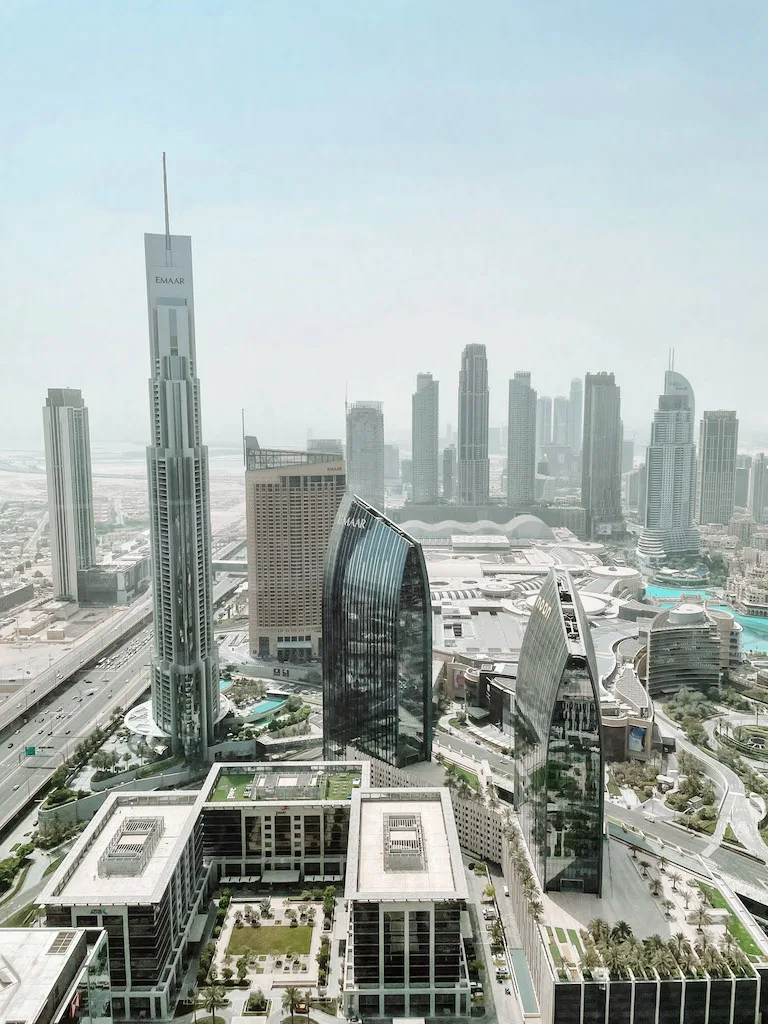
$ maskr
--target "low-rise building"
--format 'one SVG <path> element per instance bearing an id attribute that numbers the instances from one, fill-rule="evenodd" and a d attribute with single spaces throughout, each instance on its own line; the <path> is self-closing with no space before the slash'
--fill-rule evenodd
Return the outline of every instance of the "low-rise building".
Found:
<path id="1" fill-rule="evenodd" d="M 204 850 L 218 877 L 228 884 L 252 884 L 256 882 L 286 884 L 340 881 L 345 876 L 351 799 L 356 789 L 369 784 L 369 762 L 281 762 L 272 764 L 216 764 L 211 770 L 203 786 L 203 812 Z"/>
<path id="2" fill-rule="evenodd" d="M 107 935 L 99 929 L 71 928 L 64 929 L 16 928 L 1 928 L 0 933 L 0 1021 L 4 1024 L 56 1024 L 76 1021 L 80 1024 L 108 1024 L 111 1018 L 111 1004 Z"/>
<path id="3" fill-rule="evenodd" d="M 468 1017 L 470 1013 L 470 986 L 461 925 L 462 909 L 468 893 L 450 797 L 446 789 L 388 789 L 353 793 L 348 866 L 345 895 L 349 903 L 349 929 L 347 938 L 343 996 L 344 1014 L 370 1018 L 401 1018 Z"/>
<path id="4" fill-rule="evenodd" d="M 203 861 L 203 830 L 197 793 L 181 792 L 127 793 L 112 794 L 65 858 L 40 897 L 48 926 L 61 929 L 74 927 L 103 928 L 107 934 L 113 1019 L 164 1019 L 173 1016 L 192 947 L 199 942 L 206 919 L 210 869 Z"/>
<path id="5" fill-rule="evenodd" d="M 692 601 L 684 601 L 675 607 L 660 612 L 649 625 L 646 666 L 648 691 L 653 695 L 666 692 L 673 692 L 684 686 L 706 688 L 718 685 L 722 671 L 739 662 L 741 628 L 730 613 L 708 609 L 705 605 Z"/>

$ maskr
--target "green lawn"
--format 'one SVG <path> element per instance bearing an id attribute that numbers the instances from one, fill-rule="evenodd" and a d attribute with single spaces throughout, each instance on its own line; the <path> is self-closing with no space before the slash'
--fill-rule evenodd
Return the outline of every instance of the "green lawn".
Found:
<path id="1" fill-rule="evenodd" d="M 474 773 L 460 766 L 455 765 L 455 773 L 457 778 L 464 779 L 472 789 L 479 792 L 480 786 L 478 776 Z"/>
<path id="2" fill-rule="evenodd" d="M 756 955 L 763 958 L 763 954 L 761 949 L 752 938 L 750 934 L 740 920 L 734 913 L 729 903 L 718 889 L 699 881 L 698 886 L 706 896 L 711 906 L 717 909 L 725 909 L 729 911 L 728 930 L 734 935 L 743 951 L 748 955 Z"/>
<path id="3" fill-rule="evenodd" d="M 567 938 L 565 930 L 561 927 L 556 927 L 555 930 L 558 940 L 563 943 L 567 943 Z"/>
<path id="4" fill-rule="evenodd" d="M 263 925 L 259 928 L 253 928 L 245 924 L 243 927 L 233 929 L 227 952 L 237 956 L 250 951 L 259 954 L 283 955 L 289 952 L 300 954 L 309 953 L 311 944 L 312 928 L 308 926 L 299 926 L 293 929 L 289 926 Z"/>
<path id="5" fill-rule="evenodd" d="M 350 799 L 352 793 L 355 788 L 354 781 L 360 778 L 359 773 L 345 773 L 341 774 L 330 774 L 327 779 L 325 798 L 331 800 L 346 800 Z"/>
<path id="6" fill-rule="evenodd" d="M 563 966 L 564 962 L 559 950 L 558 946 L 554 943 L 550 943 L 549 946 L 550 951 L 555 967 L 559 968 Z"/>
<path id="7" fill-rule="evenodd" d="M 236 792 L 232 800 L 241 800 L 245 799 L 244 794 L 245 787 L 253 780 L 253 773 L 238 773 L 230 775 L 220 775 L 216 786 L 209 795 L 208 799 L 212 801 L 227 801 L 230 789 L 234 788 Z"/>
<path id="8" fill-rule="evenodd" d="M 584 954 L 582 947 L 579 937 L 575 929 L 568 929 L 568 935 L 570 939 L 572 944 L 578 953 L 581 958 Z"/>

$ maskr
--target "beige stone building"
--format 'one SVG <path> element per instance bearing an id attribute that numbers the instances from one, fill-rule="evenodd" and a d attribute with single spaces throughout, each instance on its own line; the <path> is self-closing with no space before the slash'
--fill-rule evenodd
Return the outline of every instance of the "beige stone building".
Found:
<path id="1" fill-rule="evenodd" d="M 346 486 L 344 462 L 338 453 L 288 451 L 260 448 L 256 439 L 250 436 L 246 441 L 246 501 L 250 648 L 254 655 L 284 662 L 304 663 L 319 657 L 321 652 L 322 594 L 324 558 L 333 523 Z"/>

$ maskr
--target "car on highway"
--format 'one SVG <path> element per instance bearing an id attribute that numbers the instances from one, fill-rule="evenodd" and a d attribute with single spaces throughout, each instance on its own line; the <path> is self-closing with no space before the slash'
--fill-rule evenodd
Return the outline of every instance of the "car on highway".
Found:
<path id="1" fill-rule="evenodd" d="M 68 735 L 71 733 L 71 729 L 67 729 L 66 731 L 65 729 L 65 734 Z"/>
<path id="2" fill-rule="evenodd" d="M 8 748 L 12 748 L 14 745 L 12 741 L 7 744 Z"/>
<path id="3" fill-rule="evenodd" d="M 16 784 L 15 786 L 14 784 L 13 790 L 14 792 L 18 790 L 20 788 L 20 784 Z"/>

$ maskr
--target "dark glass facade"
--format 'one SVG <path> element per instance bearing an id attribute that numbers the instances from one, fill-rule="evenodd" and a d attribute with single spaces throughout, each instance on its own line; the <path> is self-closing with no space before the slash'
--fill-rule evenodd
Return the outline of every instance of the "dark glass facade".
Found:
<path id="1" fill-rule="evenodd" d="M 763 1019 L 757 977 L 735 977 L 726 979 L 713 978 L 613 981 L 608 984 L 588 981 L 584 983 L 556 983 L 554 995 L 553 1024 L 752 1024 Z"/>
<path id="2" fill-rule="evenodd" d="M 429 759 L 432 745 L 431 638 L 431 614 L 426 567 L 421 547 L 371 506 L 349 494 L 342 502 L 330 540 L 326 561 L 323 600 L 324 752 L 326 760 L 346 760 L 355 755 L 371 756 L 397 767 Z"/>
<path id="3" fill-rule="evenodd" d="M 595 653 L 588 621 L 568 574 L 552 571 L 543 585 L 536 602 L 522 644 L 517 678 L 515 716 L 515 800 L 521 827 L 543 889 L 601 894 L 602 874 L 603 798 L 604 759 Z"/>

